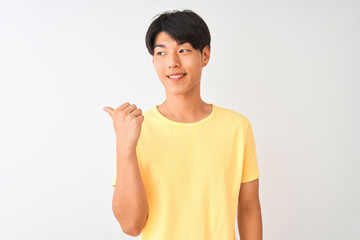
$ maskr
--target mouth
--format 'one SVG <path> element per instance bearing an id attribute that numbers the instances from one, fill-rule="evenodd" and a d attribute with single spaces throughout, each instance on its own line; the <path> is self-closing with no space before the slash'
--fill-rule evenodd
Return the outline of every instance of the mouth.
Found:
<path id="1" fill-rule="evenodd" d="M 177 81 L 181 79 L 185 76 L 186 76 L 186 72 L 185 74 L 181 74 L 175 75 L 167 76 L 170 80 Z"/>

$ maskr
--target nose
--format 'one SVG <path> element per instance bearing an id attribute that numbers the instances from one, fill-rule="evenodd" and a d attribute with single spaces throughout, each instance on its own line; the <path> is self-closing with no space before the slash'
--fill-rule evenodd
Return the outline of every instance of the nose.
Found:
<path id="1" fill-rule="evenodd" d="M 168 67 L 171 68 L 175 68 L 180 66 L 180 62 L 178 56 L 176 54 L 172 54 L 169 58 L 169 60 Z"/>

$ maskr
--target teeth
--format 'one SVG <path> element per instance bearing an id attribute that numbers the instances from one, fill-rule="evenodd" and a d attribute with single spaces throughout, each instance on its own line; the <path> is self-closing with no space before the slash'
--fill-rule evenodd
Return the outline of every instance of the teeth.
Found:
<path id="1" fill-rule="evenodd" d="M 169 76 L 169 78 L 175 78 L 173 79 L 178 78 L 185 75 L 183 74 L 184 75 L 179 75 Z"/>

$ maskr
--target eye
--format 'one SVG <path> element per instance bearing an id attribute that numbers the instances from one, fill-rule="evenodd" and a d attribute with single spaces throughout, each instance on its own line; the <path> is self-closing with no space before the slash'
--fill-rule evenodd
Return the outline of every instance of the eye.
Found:
<path id="1" fill-rule="evenodd" d="M 158 52 L 157 55 L 163 55 L 160 53 L 165 53 L 163 52 Z"/>
<path id="2" fill-rule="evenodd" d="M 191 51 L 186 49 L 182 49 L 179 51 L 184 51 L 182 50 L 187 51 Z"/>

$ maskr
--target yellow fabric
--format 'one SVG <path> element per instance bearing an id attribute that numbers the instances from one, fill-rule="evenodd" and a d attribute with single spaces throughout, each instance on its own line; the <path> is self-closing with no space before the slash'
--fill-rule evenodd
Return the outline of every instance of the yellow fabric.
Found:
<path id="1" fill-rule="evenodd" d="M 183 123 L 172 121 L 161 114 L 156 106 L 147 111 L 143 112 L 144 118 L 142 129 L 136 150 L 141 173 L 145 187 L 149 205 L 149 216 L 141 234 L 140 240 L 235 240 L 235 225 L 239 192 L 241 184 L 259 178 L 259 174 L 253 132 L 248 118 L 232 110 L 212 104 L 213 109 L 210 115 L 196 123 Z M 115 186 L 116 178 L 116 161 L 112 185 Z"/>

